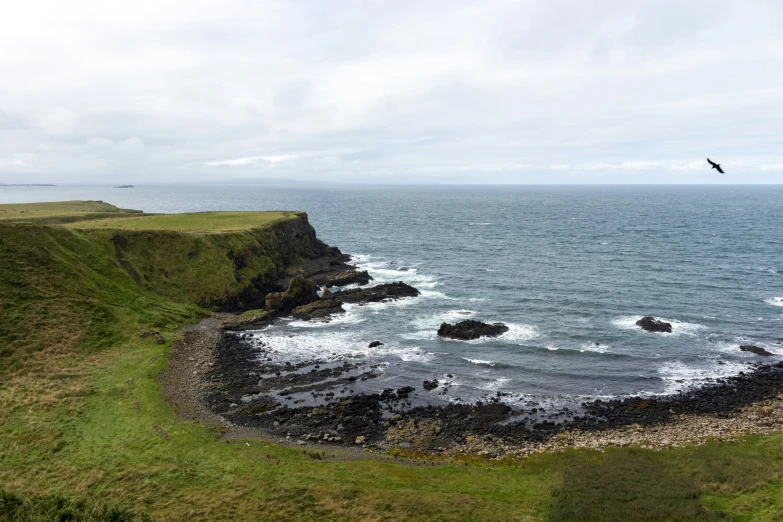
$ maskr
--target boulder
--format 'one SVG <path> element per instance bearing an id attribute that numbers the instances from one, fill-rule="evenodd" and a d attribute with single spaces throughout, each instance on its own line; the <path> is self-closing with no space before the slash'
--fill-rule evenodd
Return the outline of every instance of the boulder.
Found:
<path id="1" fill-rule="evenodd" d="M 315 282 L 300 275 L 291 278 L 287 290 L 282 293 L 270 293 L 266 295 L 265 301 L 265 305 L 268 309 L 285 313 L 291 311 L 296 308 L 320 299 L 317 292 L 318 288 Z"/>
<path id="2" fill-rule="evenodd" d="M 753 353 L 760 356 L 770 356 L 774 355 L 774 354 L 761 347 L 756 346 L 752 345 L 741 345 L 739 350 Z"/>
<path id="3" fill-rule="evenodd" d="M 374 348 L 379 346 L 383 346 L 385 344 L 380 341 L 376 340 L 369 343 L 368 347 L 370 348 Z"/>
<path id="4" fill-rule="evenodd" d="M 672 327 L 671 323 L 666 322 L 658 320 L 651 316 L 645 316 L 636 322 L 636 325 L 640 327 L 644 330 L 649 332 L 672 333 Z"/>
<path id="5" fill-rule="evenodd" d="M 366 285 L 373 279 L 367 271 L 348 270 L 348 271 L 341 272 L 330 277 L 327 281 L 325 286 L 330 287 L 338 286 L 339 287 L 346 286 L 351 284 Z"/>
<path id="6" fill-rule="evenodd" d="M 283 304 L 282 293 L 268 293 L 265 298 L 265 307 L 270 310 L 278 310 L 282 308 Z"/>
<path id="7" fill-rule="evenodd" d="M 319 319 L 328 317 L 333 314 L 345 312 L 340 301 L 333 299 L 321 299 L 311 303 L 297 307 L 292 312 L 292 316 L 298 319 L 305 320 Z"/>
<path id="8" fill-rule="evenodd" d="M 440 382 L 436 379 L 434 379 L 430 381 L 423 381 L 423 387 L 426 391 L 430 391 L 438 387 Z"/>
<path id="9" fill-rule="evenodd" d="M 346 303 L 363 303 L 387 301 L 407 297 L 414 297 L 420 295 L 420 292 L 415 288 L 402 282 L 396 282 L 394 283 L 383 284 L 368 288 L 359 288 L 348 290 L 343 290 L 331 293 L 332 297 Z"/>
<path id="10" fill-rule="evenodd" d="M 465 320 L 453 325 L 445 322 L 440 325 L 437 334 L 443 337 L 462 340 L 470 340 L 479 338 L 484 336 L 491 337 L 496 337 L 508 331 L 508 327 L 502 323 L 497 323 L 489 324 L 473 320 Z"/>

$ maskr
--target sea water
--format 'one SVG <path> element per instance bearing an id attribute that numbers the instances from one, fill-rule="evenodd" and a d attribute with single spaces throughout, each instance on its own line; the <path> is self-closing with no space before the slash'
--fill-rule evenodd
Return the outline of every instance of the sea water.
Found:
<path id="1" fill-rule="evenodd" d="M 291 209 L 306 210 L 320 238 L 354 256 L 355 263 L 374 277 L 374 284 L 401 280 L 418 288 L 423 295 L 394 302 L 345 306 L 347 313 L 329 322 L 282 320 L 255 335 L 270 351 L 269 356 L 283 361 L 352 360 L 374 365 L 380 376 L 362 384 L 363 392 L 412 385 L 420 394 L 423 380 L 438 379 L 442 386 L 425 396 L 432 402 L 475 401 L 502 393 L 504 400 L 564 403 L 599 397 L 667 394 L 749 369 L 747 364 L 767 359 L 739 350 L 741 344 L 756 344 L 775 354 L 772 360 L 783 358 L 783 186 L 441 186 L 437 187 L 365 186 L 223 186 L 150 186 L 125 189 L 102 187 L 2 187 L 0 202 L 100 199 L 119 206 L 154 212 Z M 440 339 L 436 334 L 439 324 L 466 319 L 506 323 L 510 331 L 497 338 L 463 341 Z M 672 334 L 644 332 L 634 324 L 642 315 L 652 315 L 672 323 Z M 372 340 L 383 341 L 383 347 L 367 348 Z"/>

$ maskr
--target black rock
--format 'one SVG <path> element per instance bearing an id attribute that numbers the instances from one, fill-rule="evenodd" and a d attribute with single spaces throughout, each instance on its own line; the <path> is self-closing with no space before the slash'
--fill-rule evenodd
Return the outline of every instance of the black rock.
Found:
<path id="1" fill-rule="evenodd" d="M 369 283 L 373 279 L 367 271 L 348 270 L 343 272 L 338 273 L 332 276 L 326 281 L 325 286 L 330 287 L 336 286 L 340 287 L 352 284 L 365 285 Z"/>
<path id="2" fill-rule="evenodd" d="M 380 341 L 376 340 L 369 343 L 368 347 L 371 348 L 372 348 L 384 345 L 385 344 Z"/>
<path id="3" fill-rule="evenodd" d="M 671 323 L 666 322 L 658 320 L 651 316 L 645 316 L 636 322 L 636 324 L 646 331 L 651 332 L 672 333 L 672 327 Z"/>
<path id="4" fill-rule="evenodd" d="M 508 327 L 502 323 L 497 323 L 489 324 L 473 320 L 465 320 L 453 325 L 445 322 L 440 325 L 437 335 L 454 339 L 467 340 L 476 339 L 483 336 L 496 337 L 508 331 Z"/>
<path id="5" fill-rule="evenodd" d="M 319 319 L 326 318 L 333 314 L 340 313 L 344 313 L 345 311 L 342 307 L 342 303 L 333 299 L 321 299 L 305 305 L 299 306 L 292 311 L 291 315 L 296 318 L 304 320 Z"/>
<path id="6" fill-rule="evenodd" d="M 760 356 L 770 356 L 774 355 L 774 354 L 761 347 L 756 346 L 752 345 L 741 345 L 739 350 L 750 352 Z"/>
<path id="7" fill-rule="evenodd" d="M 420 292 L 415 288 L 402 282 L 395 282 L 393 283 L 383 284 L 368 288 L 358 288 L 349 290 L 345 290 L 331 293 L 331 297 L 339 300 L 345 303 L 365 303 L 385 301 L 409 297 L 414 297 L 420 295 Z"/>
<path id="8" fill-rule="evenodd" d="M 439 383 L 437 379 L 436 379 L 429 381 L 425 381 L 423 382 L 423 386 L 426 391 L 429 391 L 438 387 Z"/>

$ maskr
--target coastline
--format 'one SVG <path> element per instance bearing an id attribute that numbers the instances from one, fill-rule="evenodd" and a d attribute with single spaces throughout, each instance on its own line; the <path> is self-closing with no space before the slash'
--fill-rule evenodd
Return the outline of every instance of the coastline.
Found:
<path id="1" fill-rule="evenodd" d="M 524 458 L 533 454 L 570 448 L 604 449 L 608 447 L 638 446 L 657 450 L 689 444 L 696 445 L 712 440 L 734 442 L 744 435 L 773 433 L 783 430 L 783 363 L 759 364 L 753 370 L 715 384 L 670 396 L 653 398 L 635 397 L 609 401 L 598 400 L 584 403 L 585 416 L 559 422 L 546 421 L 531 429 L 519 422 L 508 421 L 524 413 L 500 402 L 405 408 L 405 390 L 387 390 L 380 394 L 362 394 L 340 399 L 329 405 L 296 407 L 277 403 L 262 395 L 253 400 L 251 409 L 232 401 L 257 385 L 256 367 L 252 366 L 253 352 L 239 343 L 226 343 L 226 331 L 243 325 L 234 314 L 214 314 L 182 332 L 182 339 L 173 344 L 168 369 L 159 377 L 166 396 L 181 417 L 197 421 L 219 432 L 225 438 L 263 438 L 300 446 L 312 446 L 333 449 L 362 449 L 365 454 L 381 455 L 415 453 L 446 456 L 479 455 L 495 459 Z M 381 411 L 380 405 L 387 405 L 390 412 Z"/>

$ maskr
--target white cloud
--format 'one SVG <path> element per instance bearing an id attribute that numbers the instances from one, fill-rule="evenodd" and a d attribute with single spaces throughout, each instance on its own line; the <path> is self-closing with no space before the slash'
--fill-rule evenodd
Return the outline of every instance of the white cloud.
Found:
<path id="1" fill-rule="evenodd" d="M 41 118 L 40 125 L 46 132 L 53 134 L 67 134 L 71 132 L 75 129 L 77 122 L 77 117 L 73 112 L 65 108 L 59 107 Z"/>
<path id="2" fill-rule="evenodd" d="M 783 4 L 774 0 L 740 3 L 732 0 L 571 2 L 435 0 L 431 2 L 229 0 L 220 4 L 203 0 L 142 0 L 127 2 L 32 0 L 8 4 L 0 20 L 0 153 L 8 172 L 13 154 L 24 150 L 35 155 L 35 170 L 50 181 L 97 180 L 121 170 L 136 176 L 127 181 L 217 181 L 223 178 L 265 176 L 336 181 L 495 182 L 623 182 L 636 172 L 648 182 L 709 182 L 714 179 L 704 158 L 713 156 L 743 176 L 725 176 L 737 182 L 770 182 L 780 162 L 779 132 L 783 118 L 783 68 L 773 66 L 783 60 Z"/>
<path id="3" fill-rule="evenodd" d="M 29 162 L 34 156 L 30 154 L 26 154 L 14 153 L 9 156 L 5 157 L 0 157 L 0 169 L 16 168 L 20 168 L 28 166 Z"/>
<path id="4" fill-rule="evenodd" d="M 209 161 L 203 162 L 203 165 L 212 167 L 227 166 L 243 166 L 261 164 L 272 164 L 290 160 L 297 157 L 294 155 L 271 155 L 267 156 L 259 156 L 235 158 L 231 159 L 214 161 Z"/>

